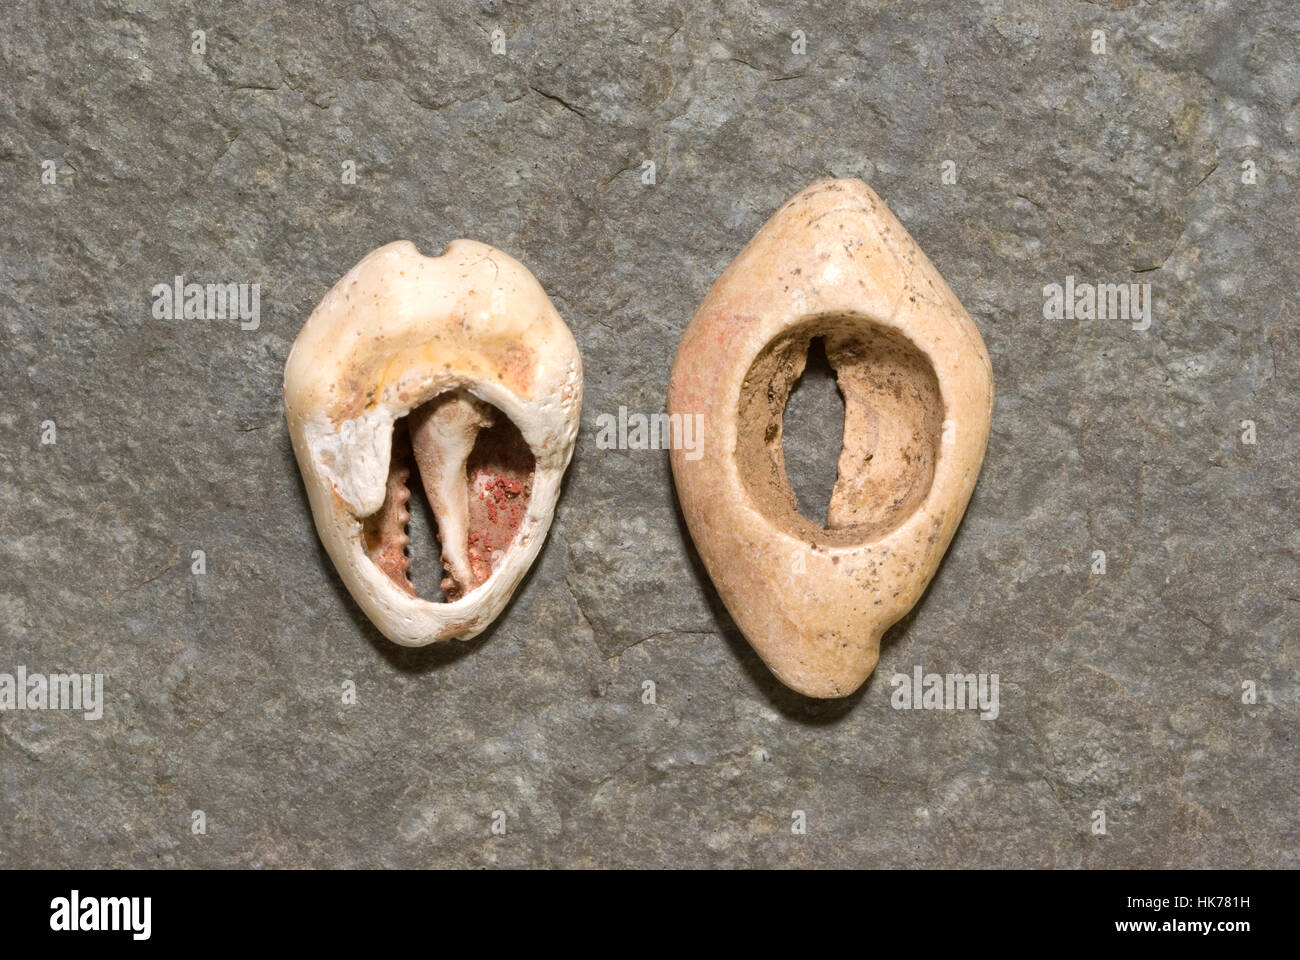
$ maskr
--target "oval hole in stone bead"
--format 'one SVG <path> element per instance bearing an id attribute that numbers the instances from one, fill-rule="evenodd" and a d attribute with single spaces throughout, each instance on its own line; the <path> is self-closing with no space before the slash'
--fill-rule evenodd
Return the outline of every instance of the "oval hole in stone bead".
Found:
<path id="1" fill-rule="evenodd" d="M 861 315 L 847 313 L 812 317 L 788 328 L 761 351 L 748 370 L 740 391 L 736 456 L 738 470 L 755 505 L 769 520 L 792 535 L 816 544 L 847 546 L 876 540 L 898 527 L 926 500 L 940 451 L 944 406 L 934 367 L 909 339 Z M 790 391 L 803 373 L 811 339 L 821 337 L 845 404 L 844 433 L 835 482 L 824 526 L 803 515 L 788 478 L 782 441 L 783 418 Z"/>

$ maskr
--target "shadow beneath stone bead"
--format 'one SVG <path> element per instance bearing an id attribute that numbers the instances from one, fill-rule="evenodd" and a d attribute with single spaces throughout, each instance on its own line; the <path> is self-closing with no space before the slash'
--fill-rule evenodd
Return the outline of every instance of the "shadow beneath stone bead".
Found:
<path id="1" fill-rule="evenodd" d="M 753 684 L 776 709 L 788 718 L 809 726 L 824 726 L 839 722 L 861 698 L 867 685 L 846 697 L 830 700 L 808 697 L 785 686 L 769 669 L 736 626 L 720 597 L 696 549 L 677 498 L 675 488 L 670 484 L 667 489 L 681 538 L 694 575 L 701 585 L 711 611 L 717 632 L 726 642 Z"/>
<path id="2" fill-rule="evenodd" d="M 859 688 L 843 698 L 825 699 L 806 696 L 786 686 L 771 672 L 735 624 L 720 597 L 696 549 L 673 486 L 669 492 L 676 520 L 693 573 L 702 586 L 713 616 L 718 633 L 723 637 L 756 687 L 783 716 L 808 726 L 828 726 L 837 723 L 850 713 L 856 705 L 878 683 L 879 671 L 875 670 Z M 904 637 L 929 597 L 931 587 L 940 577 L 945 563 L 961 537 L 962 523 L 926 589 L 911 610 L 883 633 L 880 646 L 881 655 Z"/>

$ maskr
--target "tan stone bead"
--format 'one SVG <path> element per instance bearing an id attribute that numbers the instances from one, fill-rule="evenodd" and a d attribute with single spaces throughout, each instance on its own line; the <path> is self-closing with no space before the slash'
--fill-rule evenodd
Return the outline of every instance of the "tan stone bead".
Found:
<path id="1" fill-rule="evenodd" d="M 673 449 L 672 470 L 683 512 L 702 561 L 736 624 L 781 682 L 811 697 L 841 697 L 856 691 L 876 666 L 881 635 L 916 604 L 934 574 L 964 513 L 982 464 L 990 426 L 993 392 L 991 365 L 978 329 L 929 260 L 878 196 L 857 179 L 815 182 L 785 203 L 725 270 L 701 304 L 682 339 L 670 379 L 669 414 L 703 416 L 703 452 L 694 460 Z M 809 341 L 821 336 L 845 402 L 844 441 L 825 527 L 801 515 L 787 478 L 782 445 L 782 415 L 789 392 L 804 368 Z"/>

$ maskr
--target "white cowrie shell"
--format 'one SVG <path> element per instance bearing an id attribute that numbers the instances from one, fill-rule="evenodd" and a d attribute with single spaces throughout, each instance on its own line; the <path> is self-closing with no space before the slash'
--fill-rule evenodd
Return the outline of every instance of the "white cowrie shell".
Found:
<path id="1" fill-rule="evenodd" d="M 335 284 L 307 320 L 286 362 L 284 390 L 287 421 L 319 536 L 347 588 L 369 618 L 391 641 L 410 646 L 477 635 L 501 612 L 540 549 L 550 525 L 579 424 L 582 386 L 581 360 L 572 335 L 535 278 L 522 264 L 495 248 L 472 240 L 455 240 L 437 257 L 422 256 L 411 242 L 393 242 L 370 253 Z M 443 548 L 445 603 L 420 599 L 407 578 L 408 443 L 434 511 Z"/>
<path id="2" fill-rule="evenodd" d="M 671 450 L 673 474 L 684 515 L 701 558 L 734 621 L 777 678 L 793 689 L 814 697 L 844 697 L 860 687 L 876 666 L 881 635 L 916 603 L 930 582 L 965 511 L 982 463 L 991 421 L 993 387 L 990 361 L 978 330 L 932 264 L 877 195 L 858 179 L 817 182 L 789 199 L 730 264 L 704 299 L 683 337 L 671 375 L 668 404 L 670 415 L 703 415 L 703 455 L 693 459 Z M 786 475 L 780 430 L 786 399 L 804 368 L 809 341 L 821 336 L 845 401 L 844 441 L 825 528 L 801 515 Z"/>

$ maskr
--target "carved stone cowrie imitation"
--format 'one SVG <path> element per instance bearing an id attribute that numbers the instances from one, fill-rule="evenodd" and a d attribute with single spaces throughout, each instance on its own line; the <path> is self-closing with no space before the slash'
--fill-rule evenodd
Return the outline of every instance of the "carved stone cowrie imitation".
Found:
<path id="1" fill-rule="evenodd" d="M 705 566 L 736 624 L 778 678 L 797 691 L 816 697 L 843 697 L 861 686 L 877 663 L 881 635 L 916 603 L 934 574 L 967 506 L 982 463 L 990 426 L 993 393 L 991 365 L 979 331 L 931 263 L 876 194 L 857 179 L 816 182 L 787 201 L 715 282 L 683 336 L 671 376 L 668 405 L 672 415 L 704 414 L 703 456 L 693 460 L 674 448 L 670 461 L 683 513 Z M 786 475 L 782 444 L 782 413 L 814 337 L 822 337 L 845 403 L 844 439 L 825 527 L 801 515 Z"/>
<path id="2" fill-rule="evenodd" d="M 581 361 L 573 336 L 532 274 L 515 259 L 483 243 L 457 239 L 438 257 L 424 257 L 409 241 L 391 243 L 370 253 L 335 284 L 307 320 L 286 362 L 284 392 L 288 425 L 320 538 L 350 593 L 371 620 L 392 642 L 412 646 L 477 635 L 500 613 L 537 554 L 549 528 L 578 427 L 582 387 Z M 416 467 L 436 519 L 444 570 L 442 603 L 419 598 L 408 576 L 408 478 Z"/>

